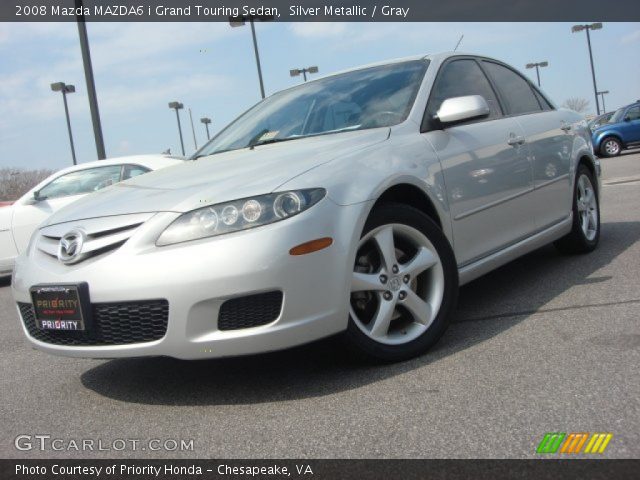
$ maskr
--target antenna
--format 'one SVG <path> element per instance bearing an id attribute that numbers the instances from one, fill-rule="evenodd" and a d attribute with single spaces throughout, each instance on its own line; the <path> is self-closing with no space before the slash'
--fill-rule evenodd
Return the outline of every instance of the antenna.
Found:
<path id="1" fill-rule="evenodd" d="M 455 47 L 453 51 L 456 52 L 461 43 L 464 37 L 464 34 L 462 34 Z"/>

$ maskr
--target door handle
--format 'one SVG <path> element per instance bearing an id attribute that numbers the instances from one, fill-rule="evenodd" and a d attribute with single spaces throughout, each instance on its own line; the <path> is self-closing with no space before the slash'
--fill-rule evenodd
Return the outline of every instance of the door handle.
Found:
<path id="1" fill-rule="evenodd" d="M 524 137 L 511 133 L 509 139 L 507 143 L 511 146 L 516 146 L 523 145 L 526 141 Z"/>
<path id="2" fill-rule="evenodd" d="M 565 132 L 569 132 L 572 128 L 571 125 L 564 122 L 563 122 L 560 128 L 562 130 Z"/>

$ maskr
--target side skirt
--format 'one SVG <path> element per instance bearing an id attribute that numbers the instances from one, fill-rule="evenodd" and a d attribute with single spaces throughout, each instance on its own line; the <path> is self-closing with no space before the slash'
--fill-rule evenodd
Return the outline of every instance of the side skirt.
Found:
<path id="1" fill-rule="evenodd" d="M 554 225 L 503 249 L 459 268 L 459 284 L 463 285 L 507 263 L 523 255 L 541 247 L 564 236 L 571 231 L 573 217 L 571 213 L 567 218 Z"/>

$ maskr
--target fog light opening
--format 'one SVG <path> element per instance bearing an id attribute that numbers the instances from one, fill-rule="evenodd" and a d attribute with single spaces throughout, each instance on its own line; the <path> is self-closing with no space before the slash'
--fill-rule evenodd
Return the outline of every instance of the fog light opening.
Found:
<path id="1" fill-rule="evenodd" d="M 323 249 L 328 247 L 333 244 L 333 239 L 329 237 L 325 237 L 323 238 L 317 239 L 301 244 L 290 249 L 289 253 L 294 256 L 303 255 L 315 252 Z"/>

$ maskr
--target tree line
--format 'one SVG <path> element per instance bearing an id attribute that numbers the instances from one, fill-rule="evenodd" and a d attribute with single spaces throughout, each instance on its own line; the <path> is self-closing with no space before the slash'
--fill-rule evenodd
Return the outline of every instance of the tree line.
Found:
<path id="1" fill-rule="evenodd" d="M 29 170 L 17 168 L 6 167 L 0 169 L 0 201 L 15 201 L 24 194 L 40 182 L 55 172 L 54 170 L 46 169 Z"/>

